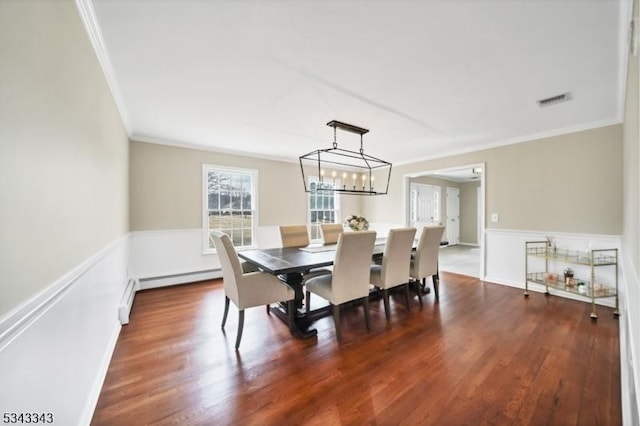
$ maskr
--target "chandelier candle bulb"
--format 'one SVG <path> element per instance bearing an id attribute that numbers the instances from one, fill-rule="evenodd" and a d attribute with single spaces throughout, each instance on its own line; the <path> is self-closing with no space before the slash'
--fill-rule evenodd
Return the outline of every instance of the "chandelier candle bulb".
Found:
<path id="1" fill-rule="evenodd" d="M 320 181 L 322 184 L 324 176 L 325 172 L 324 169 L 321 169 L 320 174 Z"/>

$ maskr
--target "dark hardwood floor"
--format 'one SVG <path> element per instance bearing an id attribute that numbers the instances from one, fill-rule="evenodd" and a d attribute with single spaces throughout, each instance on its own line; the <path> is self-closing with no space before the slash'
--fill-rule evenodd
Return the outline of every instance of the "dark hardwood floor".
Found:
<path id="1" fill-rule="evenodd" d="M 291 336 L 286 326 L 263 308 L 247 309 L 244 334 L 239 354 L 234 349 L 238 312 L 232 304 L 225 334 L 220 328 L 224 296 L 220 280 L 138 292 L 129 324 L 122 329 L 92 422 L 96 425 L 176 424 L 181 425 L 350 424 L 493 425 L 621 425 L 621 408 L 618 323 L 607 307 L 596 307 L 600 318 L 592 322 L 588 304 L 536 293 L 525 299 L 522 290 L 496 285 L 461 275 L 442 273 L 439 304 L 429 293 L 421 310 L 415 298 L 410 313 L 405 310 L 402 293 L 392 300 L 392 321 L 386 322 L 382 301 L 371 302 L 372 331 L 367 332 L 361 307 L 343 310 L 343 343 L 337 344 L 331 316 L 317 321 L 318 337 L 302 341 Z"/>

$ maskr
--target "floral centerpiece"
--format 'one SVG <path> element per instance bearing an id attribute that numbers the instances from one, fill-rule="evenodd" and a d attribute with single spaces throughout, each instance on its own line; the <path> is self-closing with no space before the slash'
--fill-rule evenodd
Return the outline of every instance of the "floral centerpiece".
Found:
<path id="1" fill-rule="evenodd" d="M 344 220 L 344 225 L 349 227 L 352 231 L 358 231 L 367 230 L 369 227 L 369 222 L 363 216 L 351 215 Z"/>

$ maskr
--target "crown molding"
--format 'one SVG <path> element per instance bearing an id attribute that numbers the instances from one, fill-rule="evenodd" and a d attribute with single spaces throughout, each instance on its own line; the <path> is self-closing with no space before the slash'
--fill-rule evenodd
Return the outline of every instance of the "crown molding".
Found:
<path id="1" fill-rule="evenodd" d="M 131 137 L 132 131 L 130 121 L 127 114 L 124 102 L 117 84 L 111 63 L 102 37 L 102 33 L 96 17 L 94 8 L 91 0 L 75 0 L 76 5 L 92 46 L 102 69 L 103 73 L 124 127 L 129 137 Z"/>

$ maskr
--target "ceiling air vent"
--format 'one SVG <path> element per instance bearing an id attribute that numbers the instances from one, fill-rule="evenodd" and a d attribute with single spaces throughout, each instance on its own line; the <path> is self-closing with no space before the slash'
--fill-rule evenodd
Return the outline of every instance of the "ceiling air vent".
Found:
<path id="1" fill-rule="evenodd" d="M 572 99 L 571 92 L 568 92 L 539 100 L 537 102 L 540 107 L 544 107 L 567 101 Z"/>

